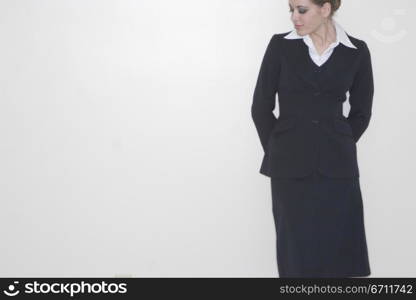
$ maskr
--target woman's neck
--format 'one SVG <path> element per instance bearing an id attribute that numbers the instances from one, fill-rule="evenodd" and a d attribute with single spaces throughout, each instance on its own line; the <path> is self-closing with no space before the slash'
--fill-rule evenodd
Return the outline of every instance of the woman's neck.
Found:
<path id="1" fill-rule="evenodd" d="M 310 34 L 310 36 L 314 44 L 317 49 L 327 48 L 330 44 L 336 41 L 336 29 L 334 24 L 332 21 L 332 19 L 328 19 L 328 21 L 324 23 L 314 32 Z"/>

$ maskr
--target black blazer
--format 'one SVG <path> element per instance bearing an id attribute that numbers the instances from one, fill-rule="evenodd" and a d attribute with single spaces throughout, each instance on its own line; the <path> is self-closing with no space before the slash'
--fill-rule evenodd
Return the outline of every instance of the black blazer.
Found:
<path id="1" fill-rule="evenodd" d="M 273 35 L 266 49 L 261 65 L 254 92 L 251 113 L 264 153 L 260 169 L 260 173 L 269 177 L 290 178 L 304 177 L 316 170 L 327 176 L 335 178 L 359 177 L 356 144 L 368 126 L 370 121 L 374 88 L 372 68 L 370 53 L 366 43 L 347 34 L 351 41 L 358 49 L 349 48 L 341 43 L 336 47 L 328 60 L 319 67 L 310 58 L 307 46 L 302 39 L 284 39 L 288 32 Z M 349 90 L 350 113 L 344 118 L 342 107 Z M 273 113 L 276 93 L 278 94 L 279 114 L 277 120 Z"/>

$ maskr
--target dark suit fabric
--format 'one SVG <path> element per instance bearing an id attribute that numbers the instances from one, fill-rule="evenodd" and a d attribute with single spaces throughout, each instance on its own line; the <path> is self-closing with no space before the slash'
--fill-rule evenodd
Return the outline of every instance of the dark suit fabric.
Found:
<path id="1" fill-rule="evenodd" d="M 254 92 L 251 112 L 264 152 L 260 173 L 270 177 L 297 178 L 309 175 L 315 170 L 329 177 L 337 178 L 360 177 L 357 163 L 356 144 L 368 126 L 370 120 L 374 87 L 370 53 L 365 42 L 348 36 L 358 49 L 352 49 L 342 44 L 338 45 L 327 61 L 319 68 L 309 57 L 308 48 L 302 39 L 289 40 L 283 38 L 287 33 L 273 35 L 267 47 L 261 66 Z M 343 104 L 346 100 L 347 90 L 349 94 L 350 111 L 347 118 L 343 114 Z M 279 116 L 276 120 L 273 112 L 278 94 Z"/>
<path id="2" fill-rule="evenodd" d="M 359 178 L 347 178 L 333 179 L 315 173 L 305 178 L 293 179 L 271 178 L 273 211 L 276 233 L 276 253 L 279 277 L 301 277 L 305 278 L 366 276 L 370 274 L 370 270 L 364 222 L 363 206 L 359 182 Z"/>
<path id="3" fill-rule="evenodd" d="M 357 160 L 357 143 L 369 124 L 371 115 L 374 87 L 370 52 L 365 42 L 347 35 L 357 49 L 349 48 L 341 43 L 337 45 L 328 60 L 319 67 L 309 58 L 308 48 L 302 39 L 283 39 L 288 32 L 273 35 L 267 46 L 261 65 L 254 92 L 251 113 L 263 151 L 260 173 L 271 178 L 273 213 L 276 230 L 276 252 L 279 277 L 335 277 L 368 276 L 370 272 L 364 223 L 363 204 L 359 181 L 360 175 Z M 350 111 L 346 118 L 343 114 L 343 105 L 349 92 Z M 273 114 L 278 95 L 279 113 L 278 119 Z"/>

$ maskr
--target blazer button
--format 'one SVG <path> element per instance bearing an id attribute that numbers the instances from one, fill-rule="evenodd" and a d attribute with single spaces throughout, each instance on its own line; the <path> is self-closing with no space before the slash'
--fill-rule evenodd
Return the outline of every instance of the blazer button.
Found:
<path id="1" fill-rule="evenodd" d="M 312 121 L 312 123 L 318 124 L 319 122 L 319 120 L 314 119 L 310 121 Z"/>
<path id="2" fill-rule="evenodd" d="M 318 91 L 317 91 L 312 94 L 315 96 L 319 96 L 321 93 Z"/>

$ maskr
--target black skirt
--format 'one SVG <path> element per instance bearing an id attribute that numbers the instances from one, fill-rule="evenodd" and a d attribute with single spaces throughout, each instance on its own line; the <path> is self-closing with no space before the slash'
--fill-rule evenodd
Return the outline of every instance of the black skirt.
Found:
<path id="1" fill-rule="evenodd" d="M 329 178 L 317 173 L 308 177 L 297 179 L 291 179 L 271 178 L 273 215 L 276 229 L 276 250 L 278 271 L 280 277 L 353 277 L 370 275 L 370 270 L 365 232 L 362 197 L 358 178 Z"/>

